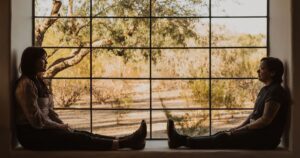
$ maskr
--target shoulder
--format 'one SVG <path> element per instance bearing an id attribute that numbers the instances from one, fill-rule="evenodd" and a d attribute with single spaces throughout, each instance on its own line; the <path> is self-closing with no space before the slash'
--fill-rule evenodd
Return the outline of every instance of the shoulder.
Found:
<path id="1" fill-rule="evenodd" d="M 21 89 L 28 88 L 32 89 L 36 89 L 36 87 L 34 83 L 29 77 L 25 76 L 21 76 L 18 80 L 17 83 L 16 90 Z"/>
<path id="2" fill-rule="evenodd" d="M 33 82 L 29 77 L 25 76 L 22 75 L 18 80 L 17 84 L 19 85 L 28 84 L 33 84 Z"/>
<path id="3" fill-rule="evenodd" d="M 272 93 L 285 94 L 286 92 L 286 90 L 280 85 L 282 84 L 274 84 L 270 86 L 268 90 L 270 92 L 268 93 L 274 94 Z"/>
<path id="4" fill-rule="evenodd" d="M 267 97 L 268 99 L 266 100 L 271 100 L 279 102 L 285 101 L 287 99 L 288 95 L 287 91 L 279 84 L 274 84 L 270 86 L 267 91 Z"/>

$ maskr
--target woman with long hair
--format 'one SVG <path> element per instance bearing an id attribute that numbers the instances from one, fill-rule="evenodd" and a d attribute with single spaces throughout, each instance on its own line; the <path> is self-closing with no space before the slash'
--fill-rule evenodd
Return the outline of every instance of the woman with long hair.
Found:
<path id="1" fill-rule="evenodd" d="M 147 132 L 146 127 L 147 129 L 144 119 L 141 123 L 139 128 L 133 133 L 127 136 L 118 138 L 118 137 L 105 136 L 84 131 L 75 130 L 71 128 L 60 119 L 57 113 L 53 110 L 54 104 L 52 95 L 42 78 L 43 73 L 46 71 L 47 61 L 47 53 L 43 48 L 33 47 L 28 47 L 23 52 L 21 60 L 20 68 L 22 75 L 18 80 L 15 92 L 15 97 L 17 102 L 16 111 L 16 121 L 17 137 L 23 147 L 28 149 L 37 150 L 115 150 L 120 148 L 143 149 L 145 146 L 145 140 Z"/>

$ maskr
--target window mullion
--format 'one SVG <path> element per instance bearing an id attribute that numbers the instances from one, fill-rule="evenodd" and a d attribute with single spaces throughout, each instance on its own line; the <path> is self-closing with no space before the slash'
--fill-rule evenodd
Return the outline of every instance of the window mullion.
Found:
<path id="1" fill-rule="evenodd" d="M 92 58 L 93 49 L 92 46 L 92 34 L 93 30 L 92 23 L 93 25 L 92 20 L 93 22 L 92 13 L 92 8 L 93 4 L 92 2 L 94 1 L 90 0 L 90 17 L 89 15 L 90 21 L 90 48 L 89 46 L 90 52 L 90 57 L 89 55 L 90 61 L 90 77 L 89 75 L 90 81 L 90 131 L 93 132 L 93 112 L 92 108 L 93 108 L 92 102 L 93 100 L 92 96 L 93 92 L 93 77 L 92 79 L 93 73 L 92 75 L 93 70 L 91 69 L 93 69 L 92 62 L 93 61 Z"/>

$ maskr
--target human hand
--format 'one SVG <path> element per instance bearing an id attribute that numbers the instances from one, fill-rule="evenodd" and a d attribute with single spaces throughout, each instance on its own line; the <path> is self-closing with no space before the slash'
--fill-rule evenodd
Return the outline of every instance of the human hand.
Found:
<path id="1" fill-rule="evenodd" d="M 234 127 L 236 128 L 232 128 L 227 131 L 230 136 L 231 134 L 236 132 L 240 130 L 240 127 Z"/>
<path id="2" fill-rule="evenodd" d="M 239 128 L 237 127 L 233 128 L 232 128 L 227 131 L 232 132 L 233 132 L 237 130 Z"/>
<path id="3" fill-rule="evenodd" d="M 70 132 L 74 132 L 74 128 L 73 130 L 72 128 L 68 126 L 68 131 Z"/>
<path id="4" fill-rule="evenodd" d="M 60 129 L 67 130 L 69 126 L 67 125 L 69 124 L 60 124 L 59 127 Z"/>
<path id="5" fill-rule="evenodd" d="M 228 135 L 231 135 L 233 133 L 230 131 L 225 131 L 224 133 Z"/>
<path id="6" fill-rule="evenodd" d="M 70 128 L 68 124 L 59 124 L 59 128 L 64 130 L 72 132 L 74 130 Z"/>
<path id="7" fill-rule="evenodd" d="M 248 129 L 248 125 L 246 125 L 241 127 L 235 128 L 233 128 L 229 130 L 231 133 L 231 134 L 234 133 L 246 130 Z"/>
<path id="8" fill-rule="evenodd" d="M 221 130 L 223 131 L 216 132 L 215 135 L 221 135 L 226 134 L 227 135 L 231 135 L 231 132 L 228 130 Z"/>

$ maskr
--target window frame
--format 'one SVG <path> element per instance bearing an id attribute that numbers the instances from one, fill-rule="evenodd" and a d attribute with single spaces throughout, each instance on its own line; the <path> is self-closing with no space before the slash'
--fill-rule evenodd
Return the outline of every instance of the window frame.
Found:
<path id="1" fill-rule="evenodd" d="M 208 0 L 209 2 L 209 16 L 152 16 L 152 5 L 150 5 L 149 12 L 150 16 L 101 16 L 93 17 L 93 9 L 92 11 L 93 0 L 90 0 L 90 11 L 89 16 L 64 16 L 54 17 L 59 19 L 64 18 L 88 18 L 90 22 L 90 43 L 88 47 L 75 47 L 65 46 L 61 47 L 57 46 L 49 46 L 41 47 L 46 49 L 57 48 L 69 49 L 76 48 L 82 48 L 89 49 L 90 71 L 89 77 L 60 77 L 46 78 L 44 79 L 67 80 L 89 80 L 90 84 L 90 93 L 89 108 L 55 108 L 55 110 L 85 110 L 89 111 L 90 115 L 90 132 L 93 132 L 93 111 L 102 110 L 117 110 L 140 111 L 149 111 L 149 117 L 150 121 L 149 123 L 150 135 L 148 140 L 166 140 L 166 138 L 153 138 L 152 133 L 152 112 L 166 110 L 165 108 L 152 108 L 152 81 L 159 80 L 208 80 L 209 84 L 209 94 L 208 98 L 209 102 L 209 108 L 167 108 L 167 110 L 209 110 L 209 135 L 212 135 L 212 111 L 221 110 L 253 110 L 253 108 L 212 108 L 212 80 L 257 80 L 257 77 L 212 77 L 212 49 L 266 49 L 266 56 L 270 56 L 270 40 L 269 36 L 270 32 L 270 4 L 270 0 L 266 0 L 267 4 L 266 12 L 267 11 L 266 16 L 212 16 L 212 0 Z M 186 18 L 195 18 L 197 19 L 204 18 L 209 20 L 209 45 L 206 47 L 152 47 L 152 19 L 158 19 L 162 18 L 171 19 Z M 137 19 L 146 18 L 150 20 L 149 43 L 149 47 L 93 47 L 92 43 L 93 31 L 93 19 L 110 19 L 115 17 L 116 19 L 125 18 L 130 18 Z M 152 77 L 152 51 L 158 49 L 202 49 L 209 50 L 209 77 L 193 77 L 195 78 L 187 77 L 174 78 L 166 77 Z M 92 72 L 93 69 L 92 62 L 93 49 L 142 49 L 149 50 L 149 54 L 150 58 L 149 63 L 149 77 L 136 78 L 132 77 L 93 77 Z M 92 94 L 93 81 L 94 79 L 99 80 L 148 80 L 150 84 L 149 90 L 150 97 L 149 108 L 121 108 L 93 108 L 93 92 Z M 241 18 L 245 19 L 250 18 L 259 18 L 266 19 L 266 46 L 249 46 L 245 47 L 241 46 L 212 46 L 212 19 L 230 19 Z M 32 0 L 32 46 L 35 46 L 35 19 L 40 18 L 51 18 L 51 16 L 35 16 L 35 1 L 37 0 Z M 149 3 L 152 4 L 152 0 L 149 0 Z"/>

